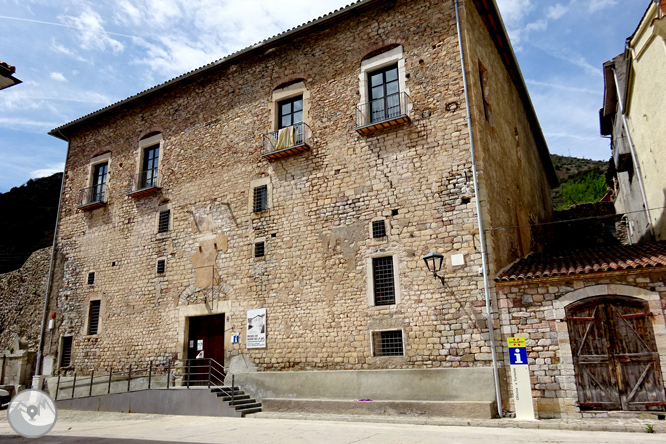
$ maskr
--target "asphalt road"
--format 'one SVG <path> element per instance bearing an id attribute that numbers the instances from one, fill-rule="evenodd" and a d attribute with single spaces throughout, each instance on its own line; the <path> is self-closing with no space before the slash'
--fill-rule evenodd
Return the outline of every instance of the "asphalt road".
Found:
<path id="1" fill-rule="evenodd" d="M 665 443 L 666 439 L 663 434 L 598 432 L 530 429 L 461 427 L 404 424 L 272 419 L 264 418 L 226 418 L 84 412 L 64 411 L 60 410 L 56 426 L 48 435 L 34 441 L 17 436 L 6 421 L 6 411 L 0 413 L 0 444 L 9 443 L 37 442 L 47 444 L 119 443 L 134 444 L 208 443 L 289 444 L 321 443 L 340 444 L 432 444 L 485 443 L 500 444 L 543 443 L 574 444 Z"/>

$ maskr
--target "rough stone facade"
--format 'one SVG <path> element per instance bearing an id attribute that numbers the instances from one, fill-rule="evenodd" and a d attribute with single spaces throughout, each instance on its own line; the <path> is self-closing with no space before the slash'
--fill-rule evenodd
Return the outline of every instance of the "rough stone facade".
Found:
<path id="1" fill-rule="evenodd" d="M 57 349 L 62 336 L 73 336 L 71 367 L 82 370 L 186 356 L 189 320 L 194 316 L 224 313 L 226 332 L 241 332 L 240 343 L 231 343 L 231 334 L 225 334 L 225 366 L 244 361 L 245 368 L 263 371 L 399 369 L 490 366 L 492 358 L 486 321 L 480 249 L 465 101 L 453 0 L 370 1 L 342 16 L 271 42 L 122 105 L 62 127 L 58 133 L 70 141 L 56 246 L 58 253 L 51 301 L 58 316 L 58 332 L 51 345 Z M 477 156 L 484 161 L 480 181 L 483 217 L 489 224 L 492 193 L 502 192 L 508 200 L 497 204 L 520 221 L 549 219 L 548 165 L 541 165 L 529 120 L 516 86 L 502 74 L 494 83 L 498 106 L 507 97 L 514 111 L 497 113 L 493 123 L 496 133 L 477 142 Z M 354 108 L 359 102 L 362 62 L 396 50 L 404 91 L 410 96 L 410 122 L 361 136 L 355 129 Z M 311 151 L 269 162 L 262 155 L 263 135 L 276 130 L 274 92 L 302 82 L 307 100 L 304 120 L 312 129 Z M 140 167 L 140 140 L 159 134 L 161 187 L 157 195 L 129 197 L 126 185 Z M 463 1 L 463 28 L 479 27 L 466 35 L 467 48 L 484 46 L 484 65 L 496 74 L 506 69 L 485 28 L 472 1 Z M 370 290 L 372 257 L 393 256 L 397 303 L 376 307 Z M 77 192 L 90 184 L 91 166 L 97 158 L 108 162 L 107 205 L 87 212 L 78 209 Z M 267 309 L 267 347 L 260 349 L 245 348 L 246 311 L 259 308 Z M 402 330 L 404 345 L 403 356 L 372 356 L 372 331 Z M 500 269 L 520 253 L 512 245 L 520 234 L 515 230 L 491 242 L 492 268 Z M 427 273 L 421 257 L 432 250 L 446 254 L 446 289 Z M 87 336 L 88 312 L 91 300 L 101 300 L 99 333 Z M 267 184 L 268 210 L 253 213 L 253 186 Z M 168 232 L 158 234 L 158 211 L 169 208 L 172 220 Z M 388 235 L 375 240 L 370 233 L 372 220 L 385 220 Z M 494 160 L 507 149 L 524 160 L 510 165 Z M 474 108 L 472 123 L 483 114 L 483 102 L 473 93 L 470 106 Z M 520 178 L 525 187 L 503 186 L 510 174 Z M 253 258 L 254 243 L 264 241 L 265 257 Z M 517 146 L 514 127 L 529 135 Z M 471 79 L 478 67 L 475 55 L 467 68 Z M 166 260 L 166 273 L 156 273 L 156 260 Z M 452 266 L 452 254 L 463 255 L 464 264 Z M 95 272 L 94 285 L 86 284 L 89 272 Z M 521 234 L 530 245 L 531 233 Z"/>
<path id="2" fill-rule="evenodd" d="M 9 350 L 14 347 L 16 341 L 24 337 L 27 342 L 27 350 L 36 351 L 38 346 L 42 319 L 50 259 L 52 249 L 48 247 L 34 252 L 18 270 L 0 275 L 0 351 Z"/>
<path id="3" fill-rule="evenodd" d="M 579 400 L 572 355 L 570 336 L 568 329 L 565 310 L 568 305 L 589 298 L 617 295 L 630 297 L 648 302 L 650 310 L 653 314 L 652 322 L 656 343 L 659 351 L 662 374 L 666 374 L 666 277 L 664 270 L 641 270 L 626 272 L 608 272 L 582 276 L 570 276 L 558 278 L 545 278 L 526 281 L 496 284 L 498 303 L 502 329 L 504 367 L 510 367 L 505 340 L 509 337 L 525 337 L 528 356 L 535 413 L 541 418 L 571 418 L 608 416 L 609 412 L 581 411 L 578 405 Z M 509 386 L 510 409 L 513 410 L 513 395 Z"/>

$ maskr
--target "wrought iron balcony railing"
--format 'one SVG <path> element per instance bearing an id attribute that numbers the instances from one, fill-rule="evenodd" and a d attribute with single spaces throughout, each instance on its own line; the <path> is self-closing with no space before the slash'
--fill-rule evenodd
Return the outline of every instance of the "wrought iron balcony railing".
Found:
<path id="1" fill-rule="evenodd" d="M 85 211 L 91 210 L 106 205 L 106 184 L 100 184 L 80 190 L 78 198 L 78 208 Z"/>
<path id="2" fill-rule="evenodd" d="M 302 122 L 264 135 L 263 142 L 263 157 L 269 159 L 276 159 L 293 155 L 311 149 L 312 132 L 310 127 L 306 123 Z"/>
<path id="3" fill-rule="evenodd" d="M 130 177 L 127 194 L 132 197 L 136 197 L 156 193 L 161 187 L 161 175 L 158 168 L 153 168 L 155 169 L 146 170 L 135 176 Z"/>
<path id="4" fill-rule="evenodd" d="M 409 97 L 405 92 L 397 93 L 356 106 L 356 129 L 359 134 L 365 134 L 372 131 L 393 126 L 410 120 L 408 115 Z"/>

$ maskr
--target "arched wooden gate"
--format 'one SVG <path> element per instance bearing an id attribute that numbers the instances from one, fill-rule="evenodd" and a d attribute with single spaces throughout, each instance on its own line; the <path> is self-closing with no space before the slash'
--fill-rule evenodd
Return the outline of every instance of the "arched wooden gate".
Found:
<path id="1" fill-rule="evenodd" d="M 634 298 L 614 296 L 603 296 L 585 300 L 567 307 L 566 312 L 574 363 L 580 408 L 584 410 L 625 410 L 629 411 L 666 410 L 666 397 L 652 323 L 652 315 L 646 302 Z"/>

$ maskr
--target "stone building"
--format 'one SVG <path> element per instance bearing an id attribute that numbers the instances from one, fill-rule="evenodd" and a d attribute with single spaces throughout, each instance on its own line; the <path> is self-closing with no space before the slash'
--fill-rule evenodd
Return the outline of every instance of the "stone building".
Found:
<path id="1" fill-rule="evenodd" d="M 493 357 L 486 313 L 484 278 L 534 249 L 540 236 L 525 226 L 551 220 L 550 185 L 557 182 L 545 142 L 494 0 L 362 0 L 62 126 L 49 133 L 69 142 L 56 242 L 55 263 L 49 299 L 57 321 L 52 354 L 45 357 L 59 371 L 81 371 L 202 356 L 220 361 L 256 398 L 329 398 L 420 401 L 465 401 L 485 405 L 485 415 L 491 415 L 496 393 L 493 381 Z M 445 255 L 445 288 L 427 272 L 421 257 L 432 250 Z M 523 227 L 489 232 L 491 227 Z M 495 302 L 492 279 L 487 293 Z M 484 239 L 488 264 L 481 259 Z M 498 316 L 491 322 L 497 334 Z"/>
<path id="2" fill-rule="evenodd" d="M 624 52 L 613 59 L 604 63 L 604 103 L 600 113 L 602 135 L 611 136 L 614 166 L 617 172 L 615 176 L 615 203 L 618 213 L 626 213 L 631 241 L 666 240 L 666 196 L 664 192 L 666 185 L 661 169 L 666 161 L 664 146 L 666 138 L 666 117 L 663 112 L 663 104 L 666 99 L 663 84 L 666 67 L 666 0 L 652 0 L 647 10 L 633 35 L 628 38 Z"/>

